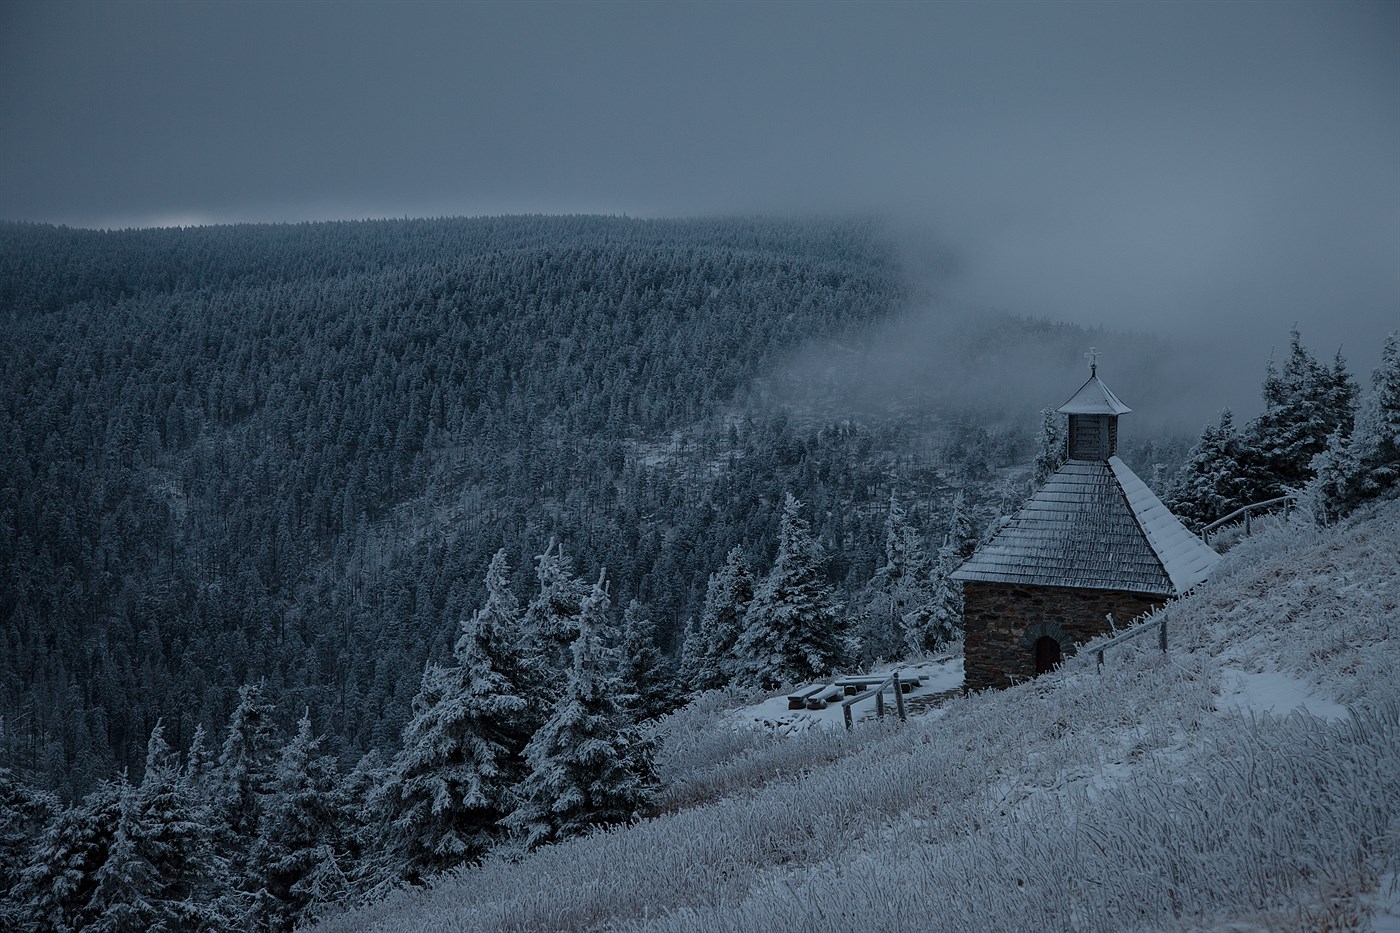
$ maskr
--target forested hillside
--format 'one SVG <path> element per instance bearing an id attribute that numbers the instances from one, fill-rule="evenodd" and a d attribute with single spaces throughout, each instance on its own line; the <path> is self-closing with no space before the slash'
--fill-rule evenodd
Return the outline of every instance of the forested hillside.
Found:
<path id="1" fill-rule="evenodd" d="M 851 343 L 905 310 L 910 296 L 892 243 L 876 223 L 523 217 L 101 232 L 18 224 L 0 226 L 0 703 L 0 764 L 71 798 L 124 767 L 140 773 L 148 737 L 159 719 L 173 748 L 187 748 L 196 725 L 222 731 L 245 683 L 262 682 L 284 729 L 307 709 L 344 762 L 397 743 L 427 658 L 446 655 L 455 623 L 479 606 L 489 556 L 506 547 L 525 597 L 534 560 L 554 537 L 585 580 L 606 566 L 614 606 L 638 598 L 657 622 L 660 646 L 675 653 L 686 621 L 699 614 L 708 578 L 737 544 L 761 564 L 773 555 L 784 494 L 801 496 L 827 558 L 822 570 L 843 595 L 868 583 L 881 563 L 891 491 L 903 497 L 922 546 L 936 552 L 951 514 L 951 487 L 962 487 L 979 523 L 1015 504 L 1024 488 L 1003 483 L 996 470 L 1032 456 L 1024 421 L 977 418 L 936 399 L 896 418 L 845 418 L 771 400 L 804 397 L 784 364 L 800 348 L 822 340 Z M 1078 352 L 1086 336 L 1074 327 L 998 317 L 980 323 L 975 342 L 993 350 L 1014 335 Z"/>
<path id="2" fill-rule="evenodd" d="M 1400 600 L 1400 505 L 1390 501 L 1323 529 L 1296 511 L 1231 551 L 1209 583 L 1167 606 L 1169 650 L 1146 638 L 1110 648 L 1101 671 L 1094 657 L 1107 638 L 1091 641 L 1054 673 L 1009 689 L 960 697 L 904 725 L 774 736 L 724 715 L 735 699 L 714 696 L 661 722 L 658 764 L 668 775 L 671 813 L 517 857 L 489 857 L 478 867 L 444 876 L 429 891 L 414 891 L 316 928 L 327 931 L 516 931 L 596 929 L 677 933 L 790 930 L 1390 930 L 1400 915 L 1396 822 L 1400 809 L 1400 680 L 1394 643 Z"/>

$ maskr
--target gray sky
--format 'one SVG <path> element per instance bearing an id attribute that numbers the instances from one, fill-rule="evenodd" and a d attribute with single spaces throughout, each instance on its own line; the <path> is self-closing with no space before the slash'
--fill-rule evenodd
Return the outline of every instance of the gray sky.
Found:
<path id="1" fill-rule="evenodd" d="M 92 226 L 521 212 L 603 212 L 639 215 L 883 211 L 939 236 L 960 258 L 949 301 L 1110 327 L 1193 334 L 1238 353 L 1255 385 L 1268 352 L 1297 320 L 1309 345 L 1329 354 L 1340 342 L 1358 370 L 1374 365 L 1382 333 L 1400 325 L 1400 4 L 1332 3 L 627 4 L 23 3 L 0 3 L 0 217 Z"/>

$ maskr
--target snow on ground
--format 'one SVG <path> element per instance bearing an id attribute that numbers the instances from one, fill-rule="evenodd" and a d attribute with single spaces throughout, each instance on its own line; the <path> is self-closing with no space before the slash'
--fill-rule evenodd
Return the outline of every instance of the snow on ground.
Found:
<path id="1" fill-rule="evenodd" d="M 811 728 L 789 735 L 739 725 L 720 696 L 680 711 L 659 733 L 658 761 L 676 794 L 657 818 L 547 848 L 517 861 L 503 857 L 326 925 L 330 931 L 514 931 L 606 929 L 615 933 L 685 933 L 904 929 L 951 930 L 1395 930 L 1400 915 L 1395 880 L 1400 863 L 1400 502 L 1336 529 L 1280 526 L 1233 548 L 1211 581 L 1169 607 L 1170 651 L 1140 640 L 1117 646 L 1099 671 L 1092 641 L 1054 673 L 1004 691 L 949 698 L 916 725 L 864 722 L 854 729 Z M 747 723 L 789 714 L 760 703 L 743 707 Z M 961 672 L 946 658 L 940 673 L 955 687 Z"/>
<path id="2" fill-rule="evenodd" d="M 736 725 L 755 725 L 782 734 L 797 734 L 814 727 L 837 729 L 844 728 L 843 701 L 850 698 L 845 696 L 829 702 L 827 708 L 790 710 L 786 693 L 782 693 L 752 705 L 734 710 L 727 715 Z M 910 715 L 917 715 L 919 711 L 928 709 L 928 704 L 934 697 L 961 688 L 963 681 L 963 658 L 944 656 L 915 664 L 887 665 L 872 670 L 869 675 L 883 677 L 896 670 L 904 677 L 918 677 L 921 683 L 904 695 Z M 877 715 L 877 699 L 872 696 L 851 705 L 853 717 L 857 722 Z M 895 702 L 891 690 L 885 690 L 886 715 L 895 715 Z"/>
<path id="3" fill-rule="evenodd" d="M 1347 708 L 1328 697 L 1319 695 L 1318 689 L 1298 678 L 1276 670 L 1252 673 L 1227 666 L 1221 670 L 1222 692 L 1216 704 L 1217 710 L 1224 712 L 1233 710 L 1245 713 L 1283 715 L 1299 709 L 1323 719 L 1336 720 L 1346 718 Z"/>

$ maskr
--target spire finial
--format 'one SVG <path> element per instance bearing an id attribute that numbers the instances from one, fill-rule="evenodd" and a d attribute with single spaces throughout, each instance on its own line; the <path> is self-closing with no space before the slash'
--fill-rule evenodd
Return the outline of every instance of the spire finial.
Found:
<path id="1" fill-rule="evenodd" d="M 1083 355 L 1090 361 L 1091 377 L 1096 377 L 1097 373 L 1097 367 L 1098 359 L 1100 354 L 1096 347 L 1091 347 L 1089 351 Z"/>

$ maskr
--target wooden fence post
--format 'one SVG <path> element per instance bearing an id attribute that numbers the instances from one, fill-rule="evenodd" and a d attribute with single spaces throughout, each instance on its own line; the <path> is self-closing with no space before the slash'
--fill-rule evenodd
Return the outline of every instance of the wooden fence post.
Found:
<path id="1" fill-rule="evenodd" d="M 892 674 L 892 679 L 898 716 L 901 721 L 907 721 L 905 706 L 903 695 L 903 690 L 898 672 L 897 671 Z"/>
<path id="2" fill-rule="evenodd" d="M 1164 610 L 1160 624 L 1159 639 L 1159 647 L 1163 652 L 1167 652 L 1167 614 Z"/>

